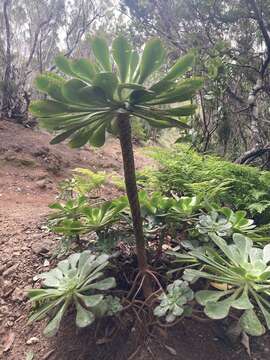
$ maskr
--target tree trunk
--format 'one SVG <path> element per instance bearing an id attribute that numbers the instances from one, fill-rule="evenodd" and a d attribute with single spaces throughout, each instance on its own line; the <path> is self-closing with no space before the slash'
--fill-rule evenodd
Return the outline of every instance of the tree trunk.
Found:
<path id="1" fill-rule="evenodd" d="M 11 97 L 12 93 L 11 86 L 11 75 L 12 71 L 11 66 L 12 66 L 11 45 L 11 39 L 10 24 L 8 15 L 9 11 L 8 8 L 11 3 L 11 0 L 5 0 L 3 4 L 3 15 L 4 19 L 6 43 L 5 56 L 5 66 L 3 82 L 3 91 L 1 105 L 1 115 L 3 116 L 10 117 L 12 108 L 12 102 Z"/>
<path id="2" fill-rule="evenodd" d="M 254 18 L 258 25 L 264 40 L 265 46 L 265 53 L 264 57 L 261 62 L 261 65 L 256 83 L 249 93 L 248 101 L 249 111 L 250 109 L 251 122 L 250 126 L 252 134 L 252 148 L 240 156 L 235 162 L 242 164 L 246 164 L 251 162 L 258 157 L 263 155 L 269 152 L 269 144 L 264 144 L 264 140 L 262 137 L 260 123 L 258 103 L 257 94 L 264 88 L 264 84 L 267 80 L 266 75 L 270 62 L 270 38 L 268 30 L 268 26 L 267 22 L 263 17 L 262 10 L 258 6 L 257 0 L 246 0 L 247 5 L 249 6 L 253 13 Z"/>
<path id="3" fill-rule="evenodd" d="M 138 193 L 136 181 L 136 177 L 134 157 L 132 142 L 131 126 L 130 123 L 129 114 L 125 113 L 120 113 L 118 116 L 118 123 L 124 170 L 125 183 L 126 187 L 126 191 L 130 206 L 133 223 L 133 227 L 136 241 L 136 249 L 137 253 L 138 265 L 139 269 L 142 274 L 145 273 L 148 267 L 147 261 L 145 244 L 145 240 L 143 232 L 142 220 L 139 201 L 138 197 Z M 152 291 L 149 277 L 147 275 L 143 284 L 143 290 L 145 298 L 149 297 L 151 295 Z"/>

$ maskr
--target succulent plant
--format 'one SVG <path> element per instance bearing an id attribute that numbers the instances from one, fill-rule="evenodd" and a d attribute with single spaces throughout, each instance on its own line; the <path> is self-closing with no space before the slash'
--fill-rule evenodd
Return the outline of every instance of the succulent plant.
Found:
<path id="1" fill-rule="evenodd" d="M 53 228 L 54 231 L 61 234 L 67 234 L 65 235 L 80 233 L 87 233 L 91 231 L 99 231 L 118 221 L 123 211 L 128 205 L 126 197 L 121 197 L 115 200 L 104 202 L 98 207 L 92 207 L 84 205 L 75 213 L 77 217 L 76 219 L 65 218 L 66 212 L 64 212 L 59 207 L 59 214 L 61 215 L 59 223 L 55 226 Z M 57 213 L 53 216 L 57 217 Z"/>
<path id="2" fill-rule="evenodd" d="M 196 228 L 200 234 L 208 235 L 212 233 L 214 233 L 220 236 L 227 236 L 231 235 L 232 231 L 232 226 L 230 222 L 223 216 L 219 216 L 219 215 L 216 211 L 212 211 L 209 215 L 201 215 L 197 224 Z"/>
<path id="3" fill-rule="evenodd" d="M 48 94 L 50 99 L 32 102 L 31 107 L 32 113 L 42 120 L 42 124 L 50 130 L 61 133 L 53 139 L 51 143 L 57 143 L 69 138 L 71 146 L 79 147 L 89 142 L 94 146 L 101 146 L 105 143 L 105 132 L 118 133 L 118 122 L 119 114 L 123 113 L 143 119 L 152 126 L 160 128 L 176 127 L 187 128 L 186 117 L 195 113 L 196 106 L 189 102 L 196 92 L 202 85 L 202 78 L 189 78 L 185 80 L 179 81 L 180 77 L 192 66 L 194 59 L 194 54 L 190 53 L 179 59 L 163 78 L 151 87 L 146 84 L 150 76 L 162 66 L 165 58 L 165 51 L 159 39 L 152 39 L 146 43 L 141 58 L 124 37 L 119 36 L 112 43 L 111 52 L 105 39 L 97 37 L 92 39 L 91 44 L 95 62 L 85 59 L 71 61 L 63 56 L 56 57 L 56 64 L 59 70 L 71 79 L 66 79 L 53 73 L 40 74 L 35 81 L 38 89 Z M 169 105 L 177 103 L 179 107 L 163 109 L 162 105 Z"/>
<path id="4" fill-rule="evenodd" d="M 106 302 L 107 312 L 106 310 L 106 315 L 111 316 L 113 316 L 119 312 L 123 309 L 123 306 L 122 306 L 119 298 L 118 297 L 114 297 L 110 295 L 107 295 L 104 300 Z"/>
<path id="5" fill-rule="evenodd" d="M 194 296 L 193 291 L 189 288 L 188 282 L 180 280 L 175 280 L 172 284 L 168 285 L 166 293 L 164 293 L 159 297 L 160 303 L 154 310 L 154 314 L 159 317 L 165 316 L 166 322 L 173 322 L 177 317 L 181 316 L 184 312 L 184 306 L 187 302 L 192 300 Z"/>
<path id="6" fill-rule="evenodd" d="M 75 303 L 76 311 L 76 325 L 79 327 L 84 327 L 89 325 L 94 322 L 97 310 L 99 310 L 99 306 L 104 308 L 104 296 L 103 291 L 113 288 L 116 285 L 114 277 L 109 277 L 105 278 L 103 271 L 108 264 L 108 255 L 104 254 L 96 256 L 89 251 L 85 251 L 81 253 L 75 253 L 71 255 L 65 260 L 59 262 L 56 268 L 38 275 L 34 278 L 35 280 L 42 279 L 42 288 L 38 289 L 29 289 L 28 294 L 30 299 L 34 304 L 33 312 L 28 321 L 31 322 L 43 319 L 47 315 L 51 315 L 52 318 L 47 325 L 44 331 L 45 336 L 51 336 L 55 335 L 59 328 L 62 319 L 68 308 Z"/>
<path id="7" fill-rule="evenodd" d="M 227 220 L 231 223 L 233 232 L 246 233 L 250 233 L 256 226 L 253 219 L 250 219 L 246 218 L 247 213 L 248 212 L 239 210 L 240 211 L 235 211 L 235 212 L 229 208 L 225 208 L 227 207 L 221 209 L 222 214 L 225 215 Z"/>
<path id="8" fill-rule="evenodd" d="M 37 88 L 48 95 L 48 99 L 31 102 L 30 110 L 41 122 L 44 127 L 58 134 L 52 139 L 51 143 L 55 144 L 69 139 L 70 147 L 79 148 L 88 143 L 96 147 L 102 146 L 105 142 L 107 132 L 119 136 L 122 154 L 127 197 L 130 205 L 137 250 L 138 265 L 141 272 L 145 272 L 148 266 L 139 204 L 133 150 L 131 121 L 137 118 L 143 119 L 152 127 L 161 129 L 175 127 L 189 130 L 188 117 L 196 112 L 196 107 L 193 103 L 193 97 L 203 84 L 203 78 L 187 77 L 183 80 L 183 75 L 192 68 L 196 54 L 191 52 L 176 61 L 163 77 L 151 85 L 154 75 L 164 63 L 166 52 L 160 40 L 156 38 L 147 41 L 140 55 L 133 49 L 125 37 L 120 36 L 113 40 L 110 48 L 104 38 L 94 37 L 91 41 L 92 53 L 95 59 L 92 63 L 89 59 L 70 60 L 63 56 L 57 57 L 56 62 L 57 68 L 66 76 L 60 76 L 54 73 L 48 73 L 39 75 L 36 80 Z M 145 297 L 150 296 L 151 288 L 148 277 L 145 277 L 143 287 Z"/>
<path id="9" fill-rule="evenodd" d="M 241 234 L 237 233 L 233 234 L 233 244 L 228 245 L 226 241 L 212 232 L 210 236 L 218 250 L 208 247 L 201 248 L 190 251 L 189 255 L 198 261 L 198 266 L 202 266 L 200 270 L 194 269 L 186 269 L 184 275 L 184 279 L 190 281 L 195 281 L 201 278 L 207 279 L 217 288 L 223 289 L 221 290 L 202 290 L 197 292 L 195 296 L 196 300 L 204 307 L 205 314 L 213 319 L 220 319 L 224 318 L 228 315 L 231 308 L 245 310 L 239 321 L 244 331 L 251 335 L 257 336 L 261 335 L 266 331 L 255 311 L 259 310 L 266 323 L 268 329 L 270 329 L 270 303 L 269 299 L 270 293 L 270 244 L 266 245 L 263 249 L 255 247 L 250 239 Z"/>

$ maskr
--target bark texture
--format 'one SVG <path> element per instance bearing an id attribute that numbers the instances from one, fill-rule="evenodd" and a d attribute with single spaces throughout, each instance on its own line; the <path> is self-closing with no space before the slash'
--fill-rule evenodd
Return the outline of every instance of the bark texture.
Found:
<path id="1" fill-rule="evenodd" d="M 139 201 L 136 180 L 136 176 L 134 156 L 133 148 L 132 143 L 132 138 L 130 121 L 128 113 L 120 113 L 118 116 L 118 123 L 120 139 L 123 161 L 124 173 L 125 179 L 126 191 L 130 206 L 131 210 L 134 232 L 136 241 L 136 245 L 138 264 L 140 272 L 145 273 L 148 267 L 147 262 L 145 243 L 145 240 L 143 232 L 142 220 Z M 151 289 L 150 282 L 148 277 L 146 277 L 143 285 L 143 289 L 145 297 L 151 296 Z"/>
<path id="2" fill-rule="evenodd" d="M 11 36 L 9 16 L 9 7 L 11 3 L 11 0 L 5 0 L 3 3 L 3 12 L 5 31 L 5 39 L 6 43 L 5 54 L 5 66 L 3 82 L 3 91 L 1 105 L 1 114 L 4 118 L 4 116 L 9 117 L 9 110 L 11 107 L 11 95 L 12 91 L 11 88 L 12 66 L 11 43 Z"/>

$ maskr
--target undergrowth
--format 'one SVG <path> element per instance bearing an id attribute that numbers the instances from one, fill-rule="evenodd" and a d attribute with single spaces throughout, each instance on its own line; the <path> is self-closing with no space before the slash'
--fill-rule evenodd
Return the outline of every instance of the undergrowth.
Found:
<path id="1" fill-rule="evenodd" d="M 180 195 L 203 194 L 207 196 L 211 195 L 213 199 L 233 209 L 238 209 L 248 210 L 260 223 L 267 223 L 270 219 L 270 173 L 266 171 L 261 171 L 254 167 L 235 164 L 224 160 L 216 156 L 210 155 L 202 155 L 185 145 L 176 144 L 171 149 L 156 147 L 146 148 L 144 151 L 147 155 L 156 160 L 159 166 L 158 170 L 147 169 L 140 171 L 138 176 L 140 183 L 154 189 L 159 190 L 165 193 L 175 192 Z"/>

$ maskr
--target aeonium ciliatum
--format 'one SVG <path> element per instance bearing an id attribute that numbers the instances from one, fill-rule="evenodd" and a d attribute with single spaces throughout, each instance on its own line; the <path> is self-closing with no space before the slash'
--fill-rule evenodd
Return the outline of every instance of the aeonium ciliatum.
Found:
<path id="1" fill-rule="evenodd" d="M 92 62 L 87 59 L 69 60 L 63 56 L 56 57 L 56 64 L 58 68 L 66 77 L 52 73 L 40 74 L 35 81 L 38 89 L 46 93 L 50 98 L 32 102 L 30 109 L 33 114 L 40 119 L 43 126 L 50 130 L 59 133 L 50 143 L 56 144 L 70 138 L 71 147 L 80 147 L 88 143 L 94 146 L 103 146 L 108 131 L 119 136 L 123 160 L 126 190 L 130 205 L 136 242 L 136 249 L 139 270 L 142 274 L 147 272 L 147 266 L 145 243 L 136 180 L 130 121 L 136 116 L 148 122 L 151 126 L 159 128 L 168 128 L 173 127 L 188 128 L 187 121 L 189 116 L 194 114 L 196 107 L 192 102 L 195 93 L 202 85 L 202 79 L 193 77 L 180 78 L 190 69 L 194 61 L 194 54 L 191 52 L 178 60 L 160 80 L 152 84 L 151 75 L 161 68 L 164 62 L 166 53 L 159 39 L 152 39 L 146 43 L 140 55 L 132 49 L 125 37 L 119 36 L 112 42 L 111 50 L 104 39 L 96 37 L 91 41 L 92 52 L 96 60 Z M 143 285 L 144 296 L 148 297 L 151 293 L 151 287 L 147 275 Z"/>
<path id="2" fill-rule="evenodd" d="M 59 328 L 62 319 L 68 309 L 71 305 L 75 305 L 76 311 L 76 325 L 79 327 L 84 327 L 92 324 L 97 316 L 111 315 L 122 309 L 118 299 L 111 296 L 105 296 L 104 291 L 114 288 L 116 284 L 114 277 L 105 277 L 103 270 L 108 266 L 108 255 L 102 254 L 97 256 L 89 251 L 85 251 L 81 253 L 75 253 L 71 255 L 65 260 L 60 261 L 56 268 L 36 276 L 35 280 L 42 279 L 42 288 L 29 290 L 28 295 L 31 301 L 34 305 L 32 314 L 29 319 L 29 322 L 37 321 L 42 319 L 50 314 L 51 318 L 44 331 L 45 336 L 51 336 L 55 335 Z"/>
<path id="3" fill-rule="evenodd" d="M 198 303 L 204 306 L 204 311 L 207 316 L 213 319 L 222 319 L 228 316 L 231 309 L 243 310 L 244 311 L 239 320 L 240 325 L 245 332 L 256 337 L 265 333 L 265 328 L 260 318 L 264 319 L 267 328 L 270 329 L 270 303 L 269 299 L 270 293 L 270 244 L 266 245 L 263 249 L 254 247 L 252 241 L 241 234 L 235 233 L 233 236 L 233 243 L 229 245 L 226 241 L 217 235 L 213 233 L 209 235 L 217 248 L 209 246 L 198 248 L 189 252 L 189 255 L 198 261 L 200 269 L 186 269 L 184 275 L 184 279 L 193 282 L 201 278 L 209 280 L 211 284 L 224 290 L 202 290 L 196 292 L 195 297 Z M 259 316 L 256 314 L 259 309 Z"/>

